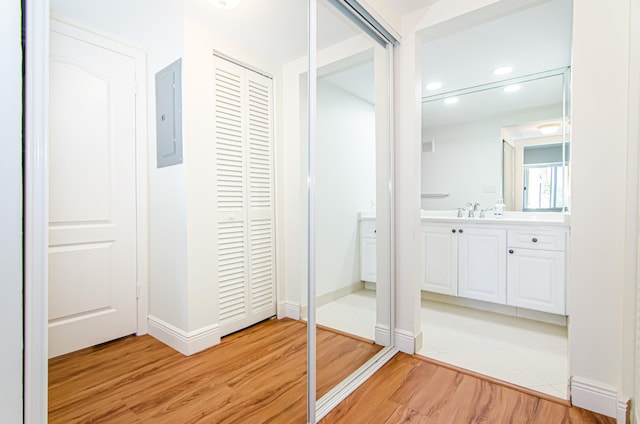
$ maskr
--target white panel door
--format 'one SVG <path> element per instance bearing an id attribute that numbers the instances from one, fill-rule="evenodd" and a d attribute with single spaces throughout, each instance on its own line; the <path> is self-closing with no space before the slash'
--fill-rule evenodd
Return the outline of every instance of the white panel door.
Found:
<path id="1" fill-rule="evenodd" d="M 219 300 L 221 334 L 225 335 L 275 315 L 275 246 L 273 167 L 272 80 L 219 57 L 214 57 L 215 95 L 214 99 L 215 121 L 217 194 L 218 264 Z"/>
<path id="2" fill-rule="evenodd" d="M 507 297 L 509 305 L 558 314 L 565 315 L 565 252 L 514 248 L 509 250 L 507 266 Z"/>
<path id="3" fill-rule="evenodd" d="M 133 58 L 101 46 L 100 37 L 90 34 L 91 42 L 85 41 L 74 30 L 74 36 L 66 35 L 60 29 L 50 31 L 50 109 L 49 186 L 49 357 L 55 356 L 135 333 L 137 329 L 136 271 L 135 62 Z"/>
<path id="4" fill-rule="evenodd" d="M 458 296 L 502 304 L 506 304 L 506 230 L 501 229 L 461 228 L 459 232 L 458 283 Z"/>
<path id="5" fill-rule="evenodd" d="M 457 230 L 448 225 L 423 225 L 423 280 L 421 286 L 422 290 L 434 292 L 454 296 L 458 294 L 458 287 L 457 283 L 458 275 L 458 241 Z"/>

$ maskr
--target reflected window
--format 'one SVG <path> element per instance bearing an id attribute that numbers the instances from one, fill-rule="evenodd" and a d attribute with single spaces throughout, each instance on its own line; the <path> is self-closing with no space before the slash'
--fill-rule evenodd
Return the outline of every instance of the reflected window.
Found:
<path id="1" fill-rule="evenodd" d="M 524 147 L 523 179 L 523 211 L 561 211 L 565 210 L 564 200 L 565 196 L 564 189 L 565 183 L 568 179 L 568 169 L 566 165 L 568 160 L 568 149 L 563 152 L 562 143 L 545 145 Z"/>

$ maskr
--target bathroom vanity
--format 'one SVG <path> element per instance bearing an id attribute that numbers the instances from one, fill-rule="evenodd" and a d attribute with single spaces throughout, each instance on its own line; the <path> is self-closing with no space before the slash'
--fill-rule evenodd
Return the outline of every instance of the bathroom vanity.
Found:
<path id="1" fill-rule="evenodd" d="M 561 315 L 565 315 L 566 267 L 569 228 L 568 216 L 561 213 L 532 214 L 524 212 L 507 212 L 500 218 L 489 215 L 483 218 L 457 218 L 453 211 L 423 211 L 421 219 L 422 239 L 423 274 L 421 285 L 423 291 Z"/>

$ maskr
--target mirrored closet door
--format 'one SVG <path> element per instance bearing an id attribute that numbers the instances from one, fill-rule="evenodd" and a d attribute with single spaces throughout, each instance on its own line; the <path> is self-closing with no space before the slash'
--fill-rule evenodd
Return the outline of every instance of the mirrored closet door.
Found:
<path id="1" fill-rule="evenodd" d="M 372 367 L 376 360 L 392 354 L 391 286 L 392 282 L 391 150 L 390 83 L 391 44 L 369 25 L 354 14 L 354 9 L 346 1 L 316 1 L 317 13 L 316 66 L 312 89 L 309 154 L 310 198 L 309 242 L 310 266 L 309 305 L 315 304 L 315 320 L 310 316 L 309 322 L 315 324 L 317 420 L 348 394 L 345 387 L 375 371 Z M 328 377 L 341 368 L 353 370 L 347 379 L 336 384 Z"/>

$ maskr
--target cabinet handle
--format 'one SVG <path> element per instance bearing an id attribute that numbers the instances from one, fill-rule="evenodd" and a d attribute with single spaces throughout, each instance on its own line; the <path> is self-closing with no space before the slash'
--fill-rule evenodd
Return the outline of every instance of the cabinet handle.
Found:
<path id="1" fill-rule="evenodd" d="M 451 230 L 452 233 L 456 233 L 456 230 L 454 229 Z"/>
<path id="2" fill-rule="evenodd" d="M 507 252 L 510 254 L 513 254 L 514 252 L 515 251 L 511 249 Z"/>
<path id="3" fill-rule="evenodd" d="M 532 237 L 532 242 L 536 243 L 538 240 L 538 239 L 534 237 L 533 239 Z"/>
<path id="4" fill-rule="evenodd" d="M 374 233 L 377 233 L 377 230 L 374 230 Z"/>
<path id="5" fill-rule="evenodd" d="M 459 233 L 463 233 L 463 229 L 459 229 Z"/>

